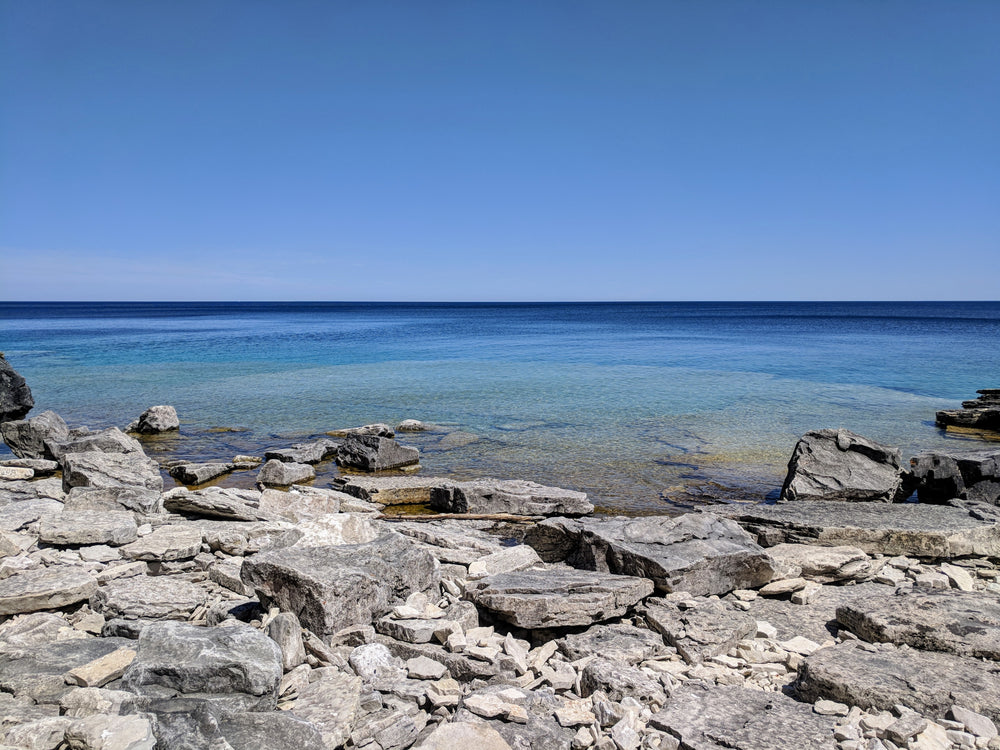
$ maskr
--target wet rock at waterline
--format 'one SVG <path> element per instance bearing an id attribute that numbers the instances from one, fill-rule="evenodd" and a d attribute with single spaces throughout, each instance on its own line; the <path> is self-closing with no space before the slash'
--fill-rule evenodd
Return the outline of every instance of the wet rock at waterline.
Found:
<path id="1" fill-rule="evenodd" d="M 24 420 L 0 421 L 0 430 L 4 441 L 17 457 L 31 459 L 55 459 L 51 446 L 69 440 L 69 430 L 64 420 L 54 411 L 46 411 L 34 417 Z"/>
<path id="2" fill-rule="evenodd" d="M 24 378 L 17 373 L 3 355 L 0 352 L 0 423 L 23 419 L 34 406 L 34 402 L 31 391 Z"/>
<path id="3" fill-rule="evenodd" d="M 401 445 L 390 437 L 383 437 L 377 434 L 352 433 L 347 435 L 337 451 L 337 461 L 339 465 L 371 472 L 389 470 L 414 465 L 419 462 L 419 451 L 415 448 Z"/>
<path id="4" fill-rule="evenodd" d="M 126 431 L 144 434 L 156 434 L 178 430 L 180 425 L 177 413 L 173 406 L 165 405 L 151 406 L 140 415 L 138 419 L 129 425 Z"/>

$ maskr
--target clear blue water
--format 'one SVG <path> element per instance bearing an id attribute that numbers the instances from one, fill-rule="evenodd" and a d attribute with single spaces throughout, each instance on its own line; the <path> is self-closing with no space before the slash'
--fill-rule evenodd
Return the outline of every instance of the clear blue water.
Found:
<path id="1" fill-rule="evenodd" d="M 124 425 L 151 404 L 173 403 L 182 418 L 181 436 L 151 441 L 148 450 L 159 458 L 226 458 L 341 427 L 414 418 L 442 425 L 443 430 L 402 438 L 423 449 L 422 472 L 519 477 L 586 490 L 603 507 L 646 513 L 692 497 L 760 496 L 780 484 L 784 465 L 798 435 L 810 429 L 841 426 L 912 451 L 970 441 L 933 427 L 934 412 L 973 397 L 977 388 L 1000 386 L 1000 302 L 977 303 L 648 303 L 640 304 L 0 303 L 0 349 L 30 382 L 38 407 L 57 410 L 72 425 Z M 217 427 L 240 427 L 240 432 L 214 432 Z M 337 469 L 324 466 L 323 484 Z"/>

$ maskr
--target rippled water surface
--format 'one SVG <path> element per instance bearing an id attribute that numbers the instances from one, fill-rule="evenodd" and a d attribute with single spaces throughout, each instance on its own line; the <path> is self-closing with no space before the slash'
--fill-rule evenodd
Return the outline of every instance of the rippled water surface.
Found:
<path id="1" fill-rule="evenodd" d="M 603 507 L 636 513 L 668 509 L 673 501 L 761 496 L 779 486 L 787 457 L 800 433 L 819 427 L 845 427 L 912 452 L 936 446 L 976 443 L 935 429 L 933 413 L 973 397 L 977 388 L 1000 386 L 1000 303 L 703 303 L 482 305 L 207 303 L 26 304 L 0 303 L 0 348 L 32 386 L 38 410 L 54 408 L 72 425 L 123 426 L 151 404 L 175 405 L 183 422 L 180 436 L 150 441 L 147 450 L 158 457 L 229 458 L 353 424 L 416 418 L 441 425 L 441 430 L 400 438 L 423 449 L 422 472 L 470 476 L 520 477 L 585 490 Z M 337 469 L 327 465 L 317 483 L 324 484 Z"/>

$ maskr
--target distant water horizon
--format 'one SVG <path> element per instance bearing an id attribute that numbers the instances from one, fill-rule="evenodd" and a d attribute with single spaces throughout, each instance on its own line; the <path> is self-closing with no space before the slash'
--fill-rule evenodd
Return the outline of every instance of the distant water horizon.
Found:
<path id="1" fill-rule="evenodd" d="M 528 479 L 587 491 L 604 510 L 631 513 L 661 512 L 698 501 L 757 499 L 775 491 L 796 438 L 807 430 L 840 426 L 903 449 L 904 460 L 921 449 L 988 445 L 933 426 L 934 412 L 974 397 L 976 389 L 1000 386 L 1000 302 L 790 302 L 0 302 L 0 350 L 31 385 L 38 412 L 53 408 L 72 425 L 123 426 L 152 404 L 174 404 L 182 420 L 181 434 L 147 441 L 147 452 L 159 459 L 221 459 L 289 444 L 336 428 L 414 418 L 440 426 L 429 433 L 400 434 L 399 440 L 422 449 L 422 473 Z M 316 484 L 325 485 L 336 472 L 336 466 L 323 466 Z M 252 474 L 227 477 L 226 483 L 252 483 Z"/>

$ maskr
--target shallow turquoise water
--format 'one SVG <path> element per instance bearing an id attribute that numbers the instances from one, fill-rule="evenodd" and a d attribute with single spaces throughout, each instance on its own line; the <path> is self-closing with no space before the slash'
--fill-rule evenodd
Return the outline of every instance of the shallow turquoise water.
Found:
<path id="1" fill-rule="evenodd" d="M 423 472 L 527 478 L 582 489 L 604 506 L 636 512 L 664 509 L 666 500 L 762 495 L 779 484 L 791 448 L 800 433 L 819 427 L 845 427 L 912 452 L 958 442 L 933 426 L 934 412 L 975 396 L 975 389 L 1000 385 L 1000 303 L 691 303 L 507 305 L 410 305 L 218 303 L 1 304 L 0 349 L 29 381 L 39 409 L 54 408 L 72 424 L 124 425 L 151 403 L 175 404 L 183 422 L 180 437 L 150 442 L 149 452 L 162 456 L 226 458 L 343 426 L 415 418 L 443 425 L 444 431 L 402 438 L 424 449 Z M 246 428 L 233 434 L 208 431 L 219 426 Z M 337 469 L 325 466 L 321 484 Z"/>

